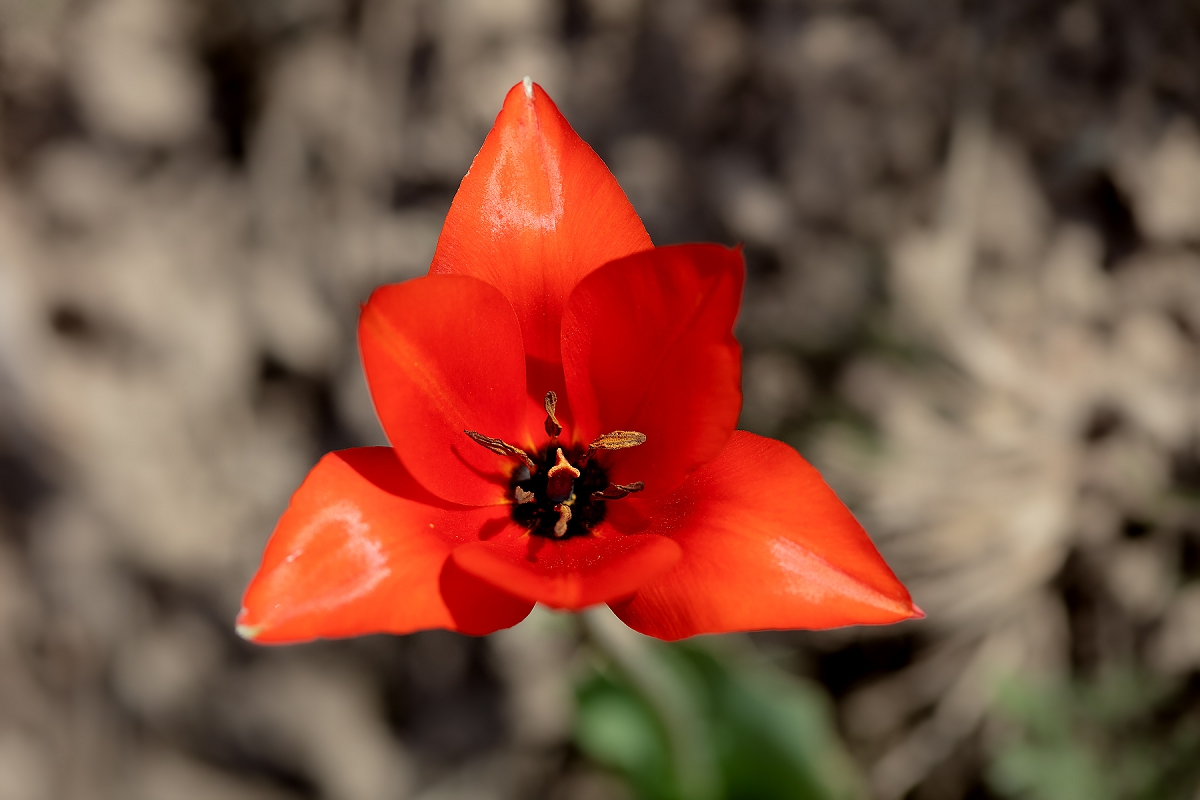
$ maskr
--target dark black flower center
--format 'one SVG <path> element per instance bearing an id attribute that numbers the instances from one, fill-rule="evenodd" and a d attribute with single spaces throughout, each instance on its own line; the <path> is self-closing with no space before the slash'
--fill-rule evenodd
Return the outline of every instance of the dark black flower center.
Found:
<path id="1" fill-rule="evenodd" d="M 605 518 L 607 502 L 596 494 L 602 494 L 609 485 L 607 470 L 594 458 L 587 460 L 582 467 L 578 467 L 586 449 L 561 447 L 553 443 L 546 446 L 533 457 L 534 471 L 522 463 L 515 469 L 510 482 L 510 489 L 515 499 L 530 498 L 525 502 L 513 502 L 512 519 L 535 535 L 558 539 L 564 539 L 586 534 Z M 566 494 L 562 490 L 563 480 L 549 474 L 559 461 L 558 454 L 560 448 L 567 461 L 578 469 L 579 474 L 566 485 Z M 563 506 L 570 510 L 562 535 L 556 534 L 556 527 L 562 528 Z"/>
<path id="2" fill-rule="evenodd" d="M 519 462 L 512 474 L 509 486 L 512 503 L 512 519 L 535 535 L 556 539 L 565 539 L 586 534 L 604 519 L 607 501 L 620 499 L 645 488 L 641 481 L 625 485 L 609 484 L 608 473 L 598 456 L 601 452 L 621 450 L 641 445 L 647 438 L 639 432 L 619 430 L 599 436 L 586 447 L 560 444 L 559 439 L 562 429 L 556 417 L 557 396 L 549 391 L 545 398 L 546 419 L 544 428 L 551 441 L 533 456 L 503 440 L 472 431 L 463 431 L 476 443 L 497 454 L 515 459 Z"/>

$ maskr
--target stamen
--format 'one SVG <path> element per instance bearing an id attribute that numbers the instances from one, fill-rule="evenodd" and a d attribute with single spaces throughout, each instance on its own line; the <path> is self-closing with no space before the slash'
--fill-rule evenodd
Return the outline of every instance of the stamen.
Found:
<path id="1" fill-rule="evenodd" d="M 602 435 L 593 441 L 589 446 L 589 450 L 601 449 L 610 450 L 624 449 L 641 445 L 645 442 L 647 437 L 642 433 L 634 431 L 615 431 Z"/>
<path id="2" fill-rule="evenodd" d="M 593 492 L 592 498 L 596 500 L 614 500 L 621 499 L 632 493 L 638 492 L 644 490 L 645 484 L 641 481 L 637 481 L 632 483 L 624 485 L 618 484 L 611 484 L 602 491 Z"/>
<path id="3" fill-rule="evenodd" d="M 513 521 L 529 531 L 530 535 L 554 541 L 565 541 L 573 537 L 589 535 L 603 522 L 609 510 L 608 500 L 616 500 L 643 489 L 641 481 L 614 485 L 610 480 L 608 467 L 600 457 L 585 466 L 579 460 L 587 449 L 577 444 L 552 442 L 544 445 L 536 454 L 531 454 L 537 469 L 530 469 L 518 463 L 512 471 L 507 486 L 510 515 Z"/>
<path id="4" fill-rule="evenodd" d="M 589 444 L 588 448 L 580 462 L 581 466 L 585 464 L 596 450 L 619 450 L 638 446 L 645 443 L 647 437 L 640 432 L 619 430 L 604 434 L 598 437 Z"/>
<path id="5" fill-rule="evenodd" d="M 531 471 L 536 471 L 536 465 L 524 450 L 509 444 L 500 439 L 486 436 L 466 429 L 465 434 L 478 444 L 499 455 L 521 459 Z"/>
<path id="6" fill-rule="evenodd" d="M 555 414 L 557 401 L 557 397 L 555 391 L 548 391 L 545 397 L 544 405 L 547 416 L 544 426 L 548 436 L 556 440 L 559 435 L 562 431 L 563 427 L 558 421 Z"/>
<path id="7" fill-rule="evenodd" d="M 551 498 L 564 498 L 569 496 L 571 492 L 573 481 L 581 475 L 580 470 L 570 464 L 564 455 L 562 449 L 557 448 L 556 464 L 547 471 L 547 495 Z"/>
<path id="8" fill-rule="evenodd" d="M 566 504 L 558 504 L 553 508 L 560 516 L 553 529 L 554 536 L 560 538 L 566 534 L 572 515 L 571 507 Z"/>

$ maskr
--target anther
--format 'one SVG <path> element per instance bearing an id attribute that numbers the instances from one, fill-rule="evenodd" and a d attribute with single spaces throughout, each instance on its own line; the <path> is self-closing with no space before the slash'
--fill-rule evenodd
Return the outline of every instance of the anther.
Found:
<path id="1" fill-rule="evenodd" d="M 518 458 L 532 471 L 536 471 L 536 465 L 525 451 L 507 443 L 500 439 L 487 436 L 467 429 L 464 433 L 477 443 L 494 453 L 503 456 Z"/>
<path id="2" fill-rule="evenodd" d="M 554 507 L 555 512 L 559 513 L 559 519 L 555 524 L 553 530 L 555 537 L 561 538 L 566 534 L 572 515 L 571 507 L 563 502 Z"/>
<path id="3" fill-rule="evenodd" d="M 580 470 L 570 464 L 564 455 L 562 449 L 557 448 L 556 463 L 547 472 L 547 485 L 546 492 L 548 497 L 552 499 L 569 497 L 574 480 L 580 477 Z"/>
<path id="4" fill-rule="evenodd" d="M 580 463 L 584 465 L 596 450 L 619 450 L 638 446 L 645 443 L 647 436 L 639 432 L 618 430 L 600 436 L 591 442 Z"/>
<path id="5" fill-rule="evenodd" d="M 519 505 L 521 505 L 532 502 L 537 498 L 534 492 L 527 491 L 519 486 L 517 486 L 514 493 L 515 497 L 515 502 Z"/>
<path id="6" fill-rule="evenodd" d="M 557 397 L 555 391 L 548 391 L 545 397 L 544 406 L 547 416 L 544 425 L 547 435 L 556 440 L 563 428 L 556 418 L 556 411 Z"/>
<path id="7" fill-rule="evenodd" d="M 611 484 L 602 491 L 593 492 L 592 498 L 596 500 L 614 500 L 621 499 L 632 493 L 638 492 L 644 490 L 645 484 L 641 481 L 637 481 L 626 485 L 616 484 Z"/>

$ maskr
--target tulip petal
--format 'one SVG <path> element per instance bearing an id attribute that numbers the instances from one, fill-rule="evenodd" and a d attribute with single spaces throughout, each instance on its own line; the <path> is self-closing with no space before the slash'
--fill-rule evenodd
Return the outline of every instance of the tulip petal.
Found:
<path id="1" fill-rule="evenodd" d="M 608 261 L 653 246 L 644 227 L 613 175 L 589 146 L 580 139 L 541 87 L 528 81 L 514 86 L 456 195 L 439 239 L 429 273 L 471 275 L 494 285 L 508 297 L 520 320 L 528 358 L 552 364 L 559 363 L 559 327 L 564 303 L 575 285 L 587 274 Z M 531 386 L 534 395 L 558 387 Z"/>
<path id="2" fill-rule="evenodd" d="M 533 606 L 463 572 L 447 558 L 455 546 L 478 537 L 481 531 L 507 515 L 506 507 L 456 507 L 428 494 L 404 469 L 390 447 L 350 449 L 328 454 L 316 465 L 294 495 L 266 547 L 261 566 L 246 590 L 237 623 L 240 634 L 258 643 L 284 643 L 385 632 L 398 634 L 436 627 L 479 635 L 514 625 L 527 615 Z"/>
<path id="3" fill-rule="evenodd" d="M 644 498 L 662 496 L 676 488 L 690 472 L 718 455 L 734 431 L 740 410 L 740 347 L 732 333 L 745 276 L 741 252 L 712 244 L 660 247 L 609 263 L 583 280 L 569 298 L 563 321 L 563 358 L 569 398 L 576 423 L 576 438 L 585 443 L 600 434 L 615 430 L 638 430 L 648 437 L 642 446 L 604 456 L 614 483 L 645 482 Z"/>
<path id="4" fill-rule="evenodd" d="M 359 325 L 359 341 L 367 382 L 385 433 L 406 468 L 425 488 L 444 499 L 472 506 L 507 502 L 508 480 L 517 463 L 515 458 L 498 455 L 473 442 L 463 431 L 470 430 L 522 447 L 530 447 L 526 423 L 525 365 L 519 326 L 511 306 L 495 288 L 473 277 L 438 275 L 377 288 L 363 308 Z"/>
<path id="5" fill-rule="evenodd" d="M 532 535 L 515 525 L 492 538 L 463 545 L 454 550 L 453 559 L 463 570 L 514 595 L 561 609 L 575 610 L 627 596 L 645 582 L 669 569 L 680 558 L 680 548 L 665 536 L 622 533 L 603 523 L 590 534 L 559 541 Z"/>
<path id="6" fill-rule="evenodd" d="M 618 616 L 635 630 L 669 641 L 703 633 L 771 629 L 821 629 L 856 624 L 882 624 L 923 616 L 856 520 L 812 466 L 785 444 L 739 431 L 716 459 L 694 473 L 658 510 L 648 531 L 669 531 L 684 553 L 672 570 L 641 587 L 631 598 L 611 605 Z"/>

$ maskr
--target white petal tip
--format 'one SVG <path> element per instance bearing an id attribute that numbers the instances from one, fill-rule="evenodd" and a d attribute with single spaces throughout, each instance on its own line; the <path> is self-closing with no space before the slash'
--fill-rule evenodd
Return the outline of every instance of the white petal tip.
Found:
<path id="1" fill-rule="evenodd" d="M 533 83 L 530 77 L 528 75 L 523 78 L 522 82 L 526 96 L 530 99 L 534 98 L 533 89 Z"/>
<path id="2" fill-rule="evenodd" d="M 238 624 L 235 628 L 236 634 L 245 640 L 253 642 L 262 631 L 262 627 L 250 625 Z"/>

